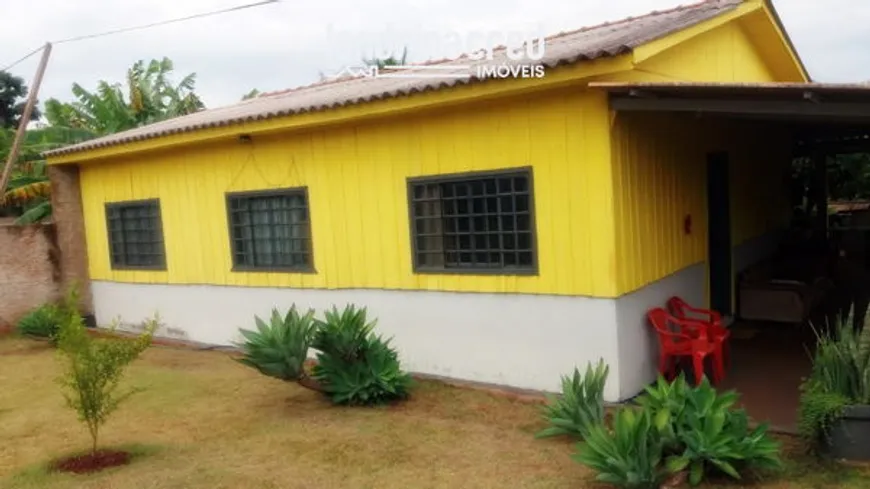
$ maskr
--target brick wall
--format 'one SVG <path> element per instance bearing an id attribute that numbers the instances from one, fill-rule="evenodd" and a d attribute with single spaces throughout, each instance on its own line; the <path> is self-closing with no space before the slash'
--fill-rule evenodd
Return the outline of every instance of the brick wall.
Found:
<path id="1" fill-rule="evenodd" d="M 78 167 L 73 165 L 49 166 L 48 173 L 52 188 L 53 221 L 56 233 L 56 241 L 59 254 L 59 269 L 60 279 L 59 288 L 64 291 L 74 284 L 79 288 L 82 313 L 88 315 L 93 313 L 92 299 L 88 271 L 88 260 Z"/>
<path id="2" fill-rule="evenodd" d="M 18 226 L 7 220 L 0 222 L 0 326 L 12 325 L 27 311 L 39 305 L 59 298 L 61 278 L 59 255 L 56 243 L 55 227 L 51 224 L 26 226 Z"/>

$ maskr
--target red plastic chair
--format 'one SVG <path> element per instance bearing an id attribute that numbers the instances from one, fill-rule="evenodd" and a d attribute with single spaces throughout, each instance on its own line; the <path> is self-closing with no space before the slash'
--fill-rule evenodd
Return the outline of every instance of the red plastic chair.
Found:
<path id="1" fill-rule="evenodd" d="M 720 357 L 716 358 L 716 345 L 708 339 L 703 324 L 696 321 L 679 319 L 669 314 L 664 308 L 656 308 L 648 311 L 648 319 L 655 329 L 659 339 L 660 348 L 659 357 L 659 372 L 669 380 L 675 378 L 675 361 L 682 357 L 691 357 L 696 381 L 699 385 L 705 374 L 705 358 L 710 357 L 713 361 L 713 382 L 718 383 L 722 378 L 724 370 Z"/>
<path id="2" fill-rule="evenodd" d="M 721 314 L 716 311 L 693 307 L 681 298 L 675 296 L 668 300 L 667 305 L 668 309 L 673 316 L 679 319 L 684 320 L 700 321 L 705 325 L 708 338 L 717 345 L 716 355 L 721 358 L 725 365 L 730 365 L 730 354 L 728 341 L 732 333 L 726 328 L 722 326 L 722 321 Z"/>

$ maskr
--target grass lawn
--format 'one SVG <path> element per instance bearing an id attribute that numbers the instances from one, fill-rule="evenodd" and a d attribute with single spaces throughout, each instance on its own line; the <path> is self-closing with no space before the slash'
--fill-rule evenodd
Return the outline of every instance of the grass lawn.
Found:
<path id="1" fill-rule="evenodd" d="M 380 488 L 598 488 L 592 473 L 570 459 L 574 446 L 563 440 L 535 440 L 532 435 L 542 427 L 537 406 L 475 390 L 453 387 L 434 381 L 419 381 L 411 400 L 398 406 L 368 409 L 334 407 L 317 394 L 296 386 L 267 378 L 230 360 L 226 353 L 190 351 L 153 347 L 129 369 L 129 382 L 147 389 L 127 402 L 103 428 L 102 447 L 125 447 L 139 454 L 130 465 L 87 476 L 48 473 L 43 467 L 52 459 L 87 449 L 89 440 L 85 430 L 65 406 L 55 379 L 59 372 L 54 352 L 41 343 L 7 337 L 0 340 L 0 488 L 234 488 Z M 870 471 L 820 465 L 801 455 L 799 446 L 786 440 L 787 468 L 783 473 L 749 485 L 762 488 L 870 488 Z"/>

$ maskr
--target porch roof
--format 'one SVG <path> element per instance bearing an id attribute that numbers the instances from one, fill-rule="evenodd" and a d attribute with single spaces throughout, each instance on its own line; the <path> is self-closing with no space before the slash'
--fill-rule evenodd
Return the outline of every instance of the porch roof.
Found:
<path id="1" fill-rule="evenodd" d="M 611 108 L 618 111 L 640 111 L 705 113 L 771 119 L 790 122 L 870 124 L 870 84 L 794 83 L 757 83 L 651 82 L 626 83 L 616 82 L 593 82 L 588 86 L 609 92 Z"/>

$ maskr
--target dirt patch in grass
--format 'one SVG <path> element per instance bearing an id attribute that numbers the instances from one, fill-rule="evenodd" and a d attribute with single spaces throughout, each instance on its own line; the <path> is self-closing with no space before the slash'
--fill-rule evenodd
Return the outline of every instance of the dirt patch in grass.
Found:
<path id="1" fill-rule="evenodd" d="M 51 470 L 63 472 L 69 472 L 79 474 L 84 474 L 96 472 L 109 468 L 125 465 L 129 463 L 131 459 L 131 455 L 125 451 L 107 450 L 98 450 L 95 452 L 79 455 L 56 461 L 51 464 Z"/>

